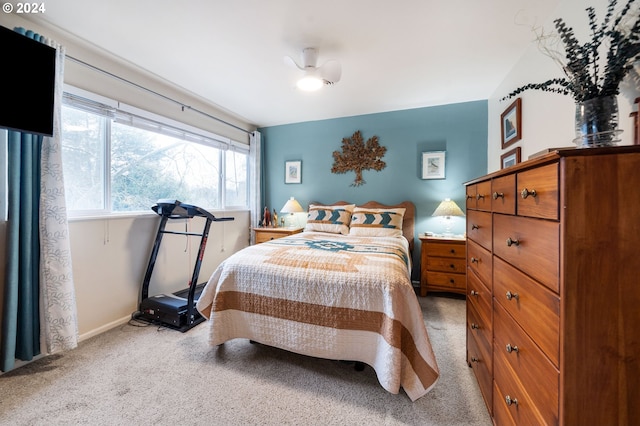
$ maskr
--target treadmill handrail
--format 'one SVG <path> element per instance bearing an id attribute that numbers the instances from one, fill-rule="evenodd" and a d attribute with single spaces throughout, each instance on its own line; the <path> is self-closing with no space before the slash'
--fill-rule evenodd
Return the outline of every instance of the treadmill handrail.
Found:
<path id="1" fill-rule="evenodd" d="M 196 216 L 200 217 L 204 217 L 212 221 L 233 221 L 234 217 L 224 217 L 218 218 L 203 208 L 190 204 L 183 203 L 178 200 L 168 199 L 160 199 L 151 207 L 158 215 L 166 217 L 170 219 L 175 219 L 192 218 Z"/>

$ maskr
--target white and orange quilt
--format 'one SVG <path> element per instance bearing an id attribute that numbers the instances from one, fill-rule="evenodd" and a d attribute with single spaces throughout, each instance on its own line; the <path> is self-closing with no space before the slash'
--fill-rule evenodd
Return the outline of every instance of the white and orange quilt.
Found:
<path id="1" fill-rule="evenodd" d="M 305 355 L 328 359 L 358 361 L 368 364 L 374 369 L 382 388 L 397 395 L 401 386 L 413 402 L 425 394 L 436 384 L 439 372 L 418 301 L 410 280 L 410 259 L 407 240 L 403 237 L 359 237 L 308 231 L 245 248 L 223 261 L 210 278 L 197 303 L 197 309 L 210 323 L 209 343 L 216 346 L 234 338 L 243 338 Z"/>

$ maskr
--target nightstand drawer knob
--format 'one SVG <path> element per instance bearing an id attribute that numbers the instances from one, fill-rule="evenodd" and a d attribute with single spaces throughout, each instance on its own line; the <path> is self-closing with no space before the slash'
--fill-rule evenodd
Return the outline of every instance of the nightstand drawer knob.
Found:
<path id="1" fill-rule="evenodd" d="M 507 344 L 506 347 L 506 351 L 509 353 L 516 352 L 516 354 L 519 350 L 518 346 L 514 345 L 512 346 L 511 344 Z"/>
<path id="2" fill-rule="evenodd" d="M 515 239 L 515 240 L 509 237 L 506 241 L 507 246 L 511 247 L 512 245 L 519 246 L 520 243 L 518 239 Z"/>
<path id="3" fill-rule="evenodd" d="M 505 398 L 506 404 L 509 406 L 513 405 L 512 404 L 516 406 L 518 405 L 518 401 L 517 398 L 511 398 L 508 394 Z"/>
<path id="4" fill-rule="evenodd" d="M 476 224 L 472 224 L 472 225 L 471 229 L 474 230 L 479 229 L 479 226 Z"/>
<path id="5" fill-rule="evenodd" d="M 537 195 L 537 193 L 535 189 L 529 190 L 526 188 L 525 188 L 521 191 L 521 195 L 522 199 L 525 199 L 529 197 L 527 196 L 531 196 L 535 198 Z"/>
<path id="6" fill-rule="evenodd" d="M 478 324 L 472 323 L 471 326 L 472 329 L 478 329 L 480 328 Z"/>
<path id="7" fill-rule="evenodd" d="M 471 296 L 478 296 L 479 294 L 479 292 L 474 290 L 471 290 L 470 293 Z"/>
<path id="8" fill-rule="evenodd" d="M 471 360 L 471 362 L 475 362 L 478 363 L 479 361 L 479 359 L 475 357 L 472 357 Z"/>
<path id="9" fill-rule="evenodd" d="M 477 194 L 476 197 L 477 200 L 484 199 L 485 196 L 481 194 Z"/>
<path id="10" fill-rule="evenodd" d="M 511 300 L 514 299 L 519 300 L 519 294 L 517 293 L 511 293 L 509 290 L 508 292 L 507 290 L 506 295 L 507 300 Z"/>
<path id="11" fill-rule="evenodd" d="M 494 200 L 498 198 L 503 198 L 504 200 L 504 193 L 502 193 L 494 192 L 493 194 L 493 198 Z"/>
<path id="12" fill-rule="evenodd" d="M 474 257 L 471 257 L 470 261 L 472 262 L 470 263 L 478 263 L 479 261 L 480 260 Z"/>

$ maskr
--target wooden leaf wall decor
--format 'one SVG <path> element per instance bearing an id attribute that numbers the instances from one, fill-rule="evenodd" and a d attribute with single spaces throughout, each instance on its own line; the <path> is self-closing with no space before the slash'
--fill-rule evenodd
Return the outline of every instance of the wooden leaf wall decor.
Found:
<path id="1" fill-rule="evenodd" d="M 334 163 L 330 172 L 340 174 L 353 170 L 356 174 L 356 179 L 350 186 L 359 186 L 365 183 L 362 174 L 362 170 L 371 170 L 380 171 L 386 167 L 386 163 L 381 160 L 386 152 L 387 148 L 379 145 L 379 140 L 377 136 L 373 136 L 364 142 L 360 131 L 356 131 L 351 137 L 342 139 L 342 152 L 338 151 L 333 152 Z"/>

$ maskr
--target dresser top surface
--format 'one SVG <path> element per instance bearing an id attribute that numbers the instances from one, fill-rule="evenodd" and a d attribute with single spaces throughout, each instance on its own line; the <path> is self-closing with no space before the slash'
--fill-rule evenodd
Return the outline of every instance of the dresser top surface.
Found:
<path id="1" fill-rule="evenodd" d="M 541 165 L 554 162 L 565 157 L 588 156 L 625 154 L 640 153 L 640 145 L 626 145 L 622 146 L 599 148 L 550 148 L 548 153 L 544 153 L 507 168 L 499 170 L 494 172 L 471 180 L 464 183 L 464 185 L 468 185 L 520 171 L 532 168 Z"/>

